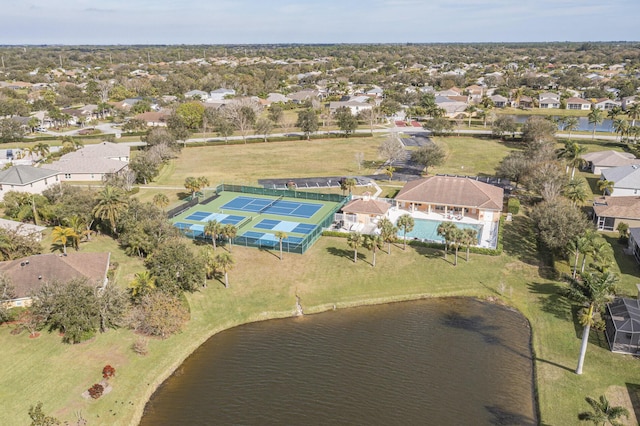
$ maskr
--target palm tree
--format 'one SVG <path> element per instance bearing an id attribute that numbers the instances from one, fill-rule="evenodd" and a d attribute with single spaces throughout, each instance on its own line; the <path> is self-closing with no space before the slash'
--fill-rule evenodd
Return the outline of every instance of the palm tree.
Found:
<path id="1" fill-rule="evenodd" d="M 216 254 L 215 259 L 216 270 L 220 272 L 224 275 L 224 282 L 225 288 L 228 288 L 228 271 L 232 269 L 234 264 L 233 259 L 229 253 L 223 252 L 219 252 L 221 253 Z"/>
<path id="2" fill-rule="evenodd" d="M 640 102 L 635 102 L 637 103 L 634 103 L 628 107 L 626 113 L 632 120 L 631 127 L 635 126 L 635 120 L 636 120 L 640 118 Z"/>
<path id="3" fill-rule="evenodd" d="M 607 118 L 611 120 L 613 122 L 622 112 L 622 108 L 618 106 L 616 106 L 607 112 Z"/>
<path id="4" fill-rule="evenodd" d="M 121 189 L 111 186 L 105 186 L 101 192 L 97 195 L 97 203 L 93 210 L 93 216 L 101 220 L 109 222 L 112 232 L 117 235 L 116 223 L 122 213 L 126 210 L 128 203 Z"/>
<path id="5" fill-rule="evenodd" d="M 345 189 L 349 191 L 349 195 L 351 195 L 357 184 L 357 180 L 353 178 L 348 178 L 343 180 Z"/>
<path id="6" fill-rule="evenodd" d="M 363 243 L 363 235 L 358 232 L 354 232 L 350 234 L 349 235 L 347 239 L 347 240 L 349 247 L 353 249 L 354 251 L 354 263 L 358 262 L 357 261 L 357 253 L 358 247 L 360 247 Z"/>
<path id="7" fill-rule="evenodd" d="M 74 215 L 65 220 L 65 221 L 70 228 L 77 234 L 78 238 L 74 239 L 74 246 L 77 251 L 78 247 L 78 243 L 82 241 L 82 239 L 86 237 L 88 238 L 91 231 L 87 228 L 85 221 L 79 215 Z"/>
<path id="8" fill-rule="evenodd" d="M 564 123 L 564 131 L 568 131 L 569 132 L 568 136 L 570 140 L 571 138 L 571 133 L 578 128 L 579 124 L 579 120 L 578 117 L 572 117 L 574 116 L 570 117 L 566 117 Z"/>
<path id="9" fill-rule="evenodd" d="M 477 245 L 478 241 L 478 230 L 471 228 L 465 228 L 463 231 L 463 237 L 462 241 L 466 248 L 466 262 L 470 261 L 469 260 L 470 245 Z"/>
<path id="10" fill-rule="evenodd" d="M 35 152 L 39 154 L 42 158 L 45 158 L 50 152 L 50 146 L 44 142 L 40 142 L 33 147 L 34 151 Z"/>
<path id="11" fill-rule="evenodd" d="M 586 307 L 585 312 L 581 315 L 580 322 L 584 327 L 583 331 L 582 342 L 576 374 L 582 374 L 588 341 L 590 329 L 594 322 L 594 315 L 602 305 L 609 301 L 615 294 L 615 285 L 618 279 L 617 276 L 609 272 L 602 273 L 590 273 L 581 275 L 580 279 L 570 279 L 569 286 L 566 291 L 566 296 Z"/>
<path id="12" fill-rule="evenodd" d="M 57 226 L 52 230 L 53 243 L 61 243 L 63 246 L 63 252 L 66 256 L 67 252 L 66 248 L 67 246 L 67 242 L 77 240 L 78 236 L 72 228 L 66 227 Z"/>
<path id="13" fill-rule="evenodd" d="M 287 238 L 288 236 L 285 232 L 281 231 L 277 231 L 275 234 L 275 237 L 279 240 L 280 258 L 281 262 L 283 258 L 283 253 L 282 246 L 283 240 Z"/>
<path id="14" fill-rule="evenodd" d="M 584 183 L 584 179 L 571 179 L 568 183 L 564 189 L 564 193 L 565 197 L 571 201 L 574 206 L 576 206 L 578 202 L 582 203 L 587 200 L 588 196 L 586 187 Z"/>
<path id="15" fill-rule="evenodd" d="M 363 244 L 365 248 L 371 249 L 373 256 L 372 267 L 375 267 L 376 263 L 376 254 L 378 249 L 382 248 L 383 244 L 384 244 L 384 240 L 381 235 L 366 235 Z"/>
<path id="16" fill-rule="evenodd" d="M 153 204 L 158 207 L 161 208 L 164 212 L 164 208 L 170 203 L 169 199 L 166 195 L 162 193 L 157 193 L 159 194 L 155 194 L 152 200 Z"/>
<path id="17" fill-rule="evenodd" d="M 622 142 L 624 135 L 628 133 L 630 129 L 629 121 L 623 118 L 616 118 L 613 122 L 613 130 L 618 134 L 620 134 L 620 142 Z"/>
<path id="18" fill-rule="evenodd" d="M 578 414 L 578 419 L 582 421 L 589 421 L 597 425 L 605 425 L 608 423 L 613 426 L 622 426 L 625 424 L 618 421 L 621 417 L 629 418 L 629 412 L 625 407 L 619 406 L 611 406 L 605 395 L 601 395 L 598 400 L 596 400 L 590 397 L 585 397 L 586 402 L 590 405 L 593 411 L 582 412 Z"/>
<path id="19" fill-rule="evenodd" d="M 212 247 L 207 245 L 206 247 L 203 247 L 201 254 L 204 261 L 205 275 L 206 279 L 209 279 L 215 276 L 216 270 L 216 263 L 215 252 Z"/>
<path id="20" fill-rule="evenodd" d="M 566 168 L 566 173 L 568 173 L 569 167 L 572 167 L 572 171 L 571 178 L 573 179 L 575 172 L 576 166 L 582 166 L 585 164 L 585 160 L 582 157 L 583 154 L 587 152 L 587 148 L 583 146 L 569 140 L 570 141 L 566 141 L 564 147 L 558 150 L 558 154 L 559 158 L 565 159 L 567 163 Z"/>
<path id="21" fill-rule="evenodd" d="M 602 179 L 597 182 L 598 189 L 602 191 L 603 191 L 603 195 L 607 194 L 611 195 L 613 193 L 615 182 Z"/>
<path id="22" fill-rule="evenodd" d="M 602 110 L 597 108 L 593 108 L 588 115 L 588 122 L 593 125 L 592 139 L 595 139 L 595 133 L 597 125 L 603 122 L 604 118 L 604 115 Z"/>
<path id="23" fill-rule="evenodd" d="M 457 266 L 459 248 L 464 238 L 464 234 L 462 230 L 460 228 L 456 227 L 452 230 L 451 235 L 451 242 L 455 250 L 454 266 Z"/>
<path id="24" fill-rule="evenodd" d="M 221 232 L 222 226 L 217 220 L 211 220 L 207 222 L 204 228 L 204 234 L 211 237 L 214 250 L 216 250 L 217 246 L 216 241 L 218 236 Z"/>
<path id="25" fill-rule="evenodd" d="M 415 222 L 413 217 L 409 214 L 404 214 L 398 218 L 397 223 L 398 228 L 403 231 L 403 239 L 404 241 L 403 250 L 406 250 L 406 236 L 407 232 L 411 232 L 415 226 Z"/>
<path id="26" fill-rule="evenodd" d="M 444 258 L 447 259 L 448 245 L 451 240 L 451 236 L 454 228 L 458 229 L 453 222 L 444 221 L 440 223 L 437 229 L 437 234 L 443 238 L 445 242 L 444 253 Z"/>
<path id="27" fill-rule="evenodd" d="M 389 165 L 385 167 L 384 172 L 388 177 L 388 180 L 391 181 L 394 171 L 395 173 L 396 168 L 391 165 Z"/>
<path id="28" fill-rule="evenodd" d="M 231 252 L 232 241 L 235 237 L 237 234 L 238 230 L 236 226 L 232 224 L 227 224 L 222 227 L 221 233 L 229 242 L 229 252 Z"/>
<path id="29" fill-rule="evenodd" d="M 135 274 L 134 278 L 130 284 L 129 290 L 133 298 L 134 297 L 143 296 L 156 288 L 155 283 L 155 279 L 148 270 L 146 270 Z"/>
<path id="30" fill-rule="evenodd" d="M 477 108 L 477 107 L 473 105 L 470 105 L 466 107 L 464 113 L 465 111 L 468 115 L 468 127 L 472 126 L 471 125 L 471 119 L 474 113 L 476 112 Z"/>
<path id="31" fill-rule="evenodd" d="M 578 264 L 579 258 L 581 254 L 584 256 L 583 259 L 582 271 L 584 271 L 584 266 L 586 263 L 586 255 L 590 252 L 596 238 L 596 234 L 593 230 L 589 229 L 582 234 L 578 236 L 572 245 L 572 248 L 575 252 L 575 259 L 574 266 L 572 274 L 572 278 L 576 278 L 577 273 L 578 269 Z"/>
<path id="32" fill-rule="evenodd" d="M 187 177 L 186 179 L 185 177 L 184 186 L 190 193 L 192 199 L 197 191 L 198 192 L 200 188 L 199 183 L 197 178 L 193 177 Z"/>
<path id="33" fill-rule="evenodd" d="M 377 227 L 380 231 L 380 234 L 385 243 L 388 243 L 388 248 L 387 253 L 390 254 L 391 243 L 395 241 L 397 238 L 398 229 L 394 226 L 390 219 L 386 218 L 383 218 L 378 222 Z"/>

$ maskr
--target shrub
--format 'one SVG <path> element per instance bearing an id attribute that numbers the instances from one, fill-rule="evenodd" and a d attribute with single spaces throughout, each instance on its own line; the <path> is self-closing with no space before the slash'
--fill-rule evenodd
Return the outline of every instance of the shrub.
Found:
<path id="1" fill-rule="evenodd" d="M 100 384 L 96 383 L 92 387 L 88 389 L 89 394 L 93 399 L 97 399 L 102 395 L 104 391 L 104 387 Z"/>
<path id="2" fill-rule="evenodd" d="M 517 215 L 520 209 L 520 201 L 516 198 L 510 198 L 508 201 L 507 210 L 508 212 L 514 214 L 512 215 Z"/>
<path id="3" fill-rule="evenodd" d="M 138 338 L 132 345 L 132 350 L 137 354 L 142 356 L 146 356 L 148 353 L 148 339 L 144 338 Z"/>
<path id="4" fill-rule="evenodd" d="M 103 377 L 103 378 L 108 379 L 115 376 L 115 368 L 109 365 L 106 365 L 103 369 L 102 373 Z"/>

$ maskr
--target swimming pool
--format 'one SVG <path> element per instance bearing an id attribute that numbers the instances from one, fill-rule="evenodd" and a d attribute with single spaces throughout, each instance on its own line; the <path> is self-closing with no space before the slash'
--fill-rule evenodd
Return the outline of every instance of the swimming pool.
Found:
<path id="1" fill-rule="evenodd" d="M 414 229 L 406 234 L 408 239 L 414 238 L 443 243 L 444 239 L 437 233 L 437 228 L 443 221 L 438 221 L 422 219 L 414 219 Z M 483 227 L 483 225 L 476 225 L 454 222 L 457 227 L 461 229 L 465 229 L 469 228 L 474 229 L 478 232 L 478 244 L 480 244 Z M 401 231 L 397 234 L 401 237 L 403 237 L 403 232 Z"/>

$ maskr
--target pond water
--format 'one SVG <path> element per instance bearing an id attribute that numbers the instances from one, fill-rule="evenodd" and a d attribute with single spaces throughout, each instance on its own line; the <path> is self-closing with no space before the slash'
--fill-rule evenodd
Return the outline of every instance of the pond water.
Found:
<path id="1" fill-rule="evenodd" d="M 575 131 L 593 131 L 593 124 L 590 124 L 587 117 L 578 117 L 578 127 Z M 613 121 L 607 118 L 601 123 L 596 126 L 596 132 L 613 132 Z M 508 115 L 515 119 L 516 123 L 524 123 L 532 116 L 528 115 Z M 558 127 L 559 131 L 564 131 L 562 123 Z M 553 120 L 559 118 L 558 116 L 552 116 Z M 602 112 L 606 115 L 606 111 Z M 544 117 L 542 116 L 536 116 L 539 117 Z"/>
<path id="2" fill-rule="evenodd" d="M 214 336 L 195 352 L 158 390 L 147 405 L 140 425 L 218 425 L 239 424 L 244 425 L 333 424 L 356 425 L 424 424 L 443 425 L 535 425 L 536 421 L 532 381 L 532 364 L 528 323 L 520 314 L 504 307 L 470 299 L 435 299 L 334 311 L 290 319 L 268 321 L 237 327 Z"/>

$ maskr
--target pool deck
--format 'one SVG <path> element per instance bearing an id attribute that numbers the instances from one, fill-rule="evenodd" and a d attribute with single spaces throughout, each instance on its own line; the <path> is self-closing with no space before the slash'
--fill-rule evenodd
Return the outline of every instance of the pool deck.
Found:
<path id="1" fill-rule="evenodd" d="M 463 217 L 459 219 L 452 220 L 445 217 L 445 215 L 438 213 L 429 213 L 418 211 L 411 212 L 394 206 L 388 212 L 390 220 L 395 223 L 399 217 L 405 214 L 409 214 L 415 219 L 420 219 L 436 221 L 449 221 L 455 223 L 460 223 L 474 225 L 483 225 L 481 237 L 479 247 L 490 248 L 496 248 L 497 245 L 498 223 L 490 221 L 480 221 L 467 217 Z"/>

